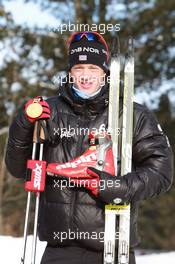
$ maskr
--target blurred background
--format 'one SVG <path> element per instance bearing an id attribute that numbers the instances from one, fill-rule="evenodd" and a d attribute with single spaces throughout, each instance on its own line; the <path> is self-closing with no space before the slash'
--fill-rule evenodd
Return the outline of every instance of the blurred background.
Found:
<path id="1" fill-rule="evenodd" d="M 0 4 L 0 235 L 22 236 L 25 212 L 26 198 L 22 182 L 10 176 L 5 167 L 3 160 L 8 132 L 8 128 L 19 106 L 26 100 L 37 95 L 50 96 L 55 95 L 58 90 L 57 77 L 66 74 L 67 66 L 67 58 L 66 41 L 71 32 L 68 30 L 60 33 L 60 24 L 74 23 L 79 24 L 98 25 L 98 32 L 104 36 L 110 48 L 112 45 L 112 38 L 113 32 L 106 29 L 108 24 L 117 25 L 121 44 L 121 52 L 124 53 L 126 49 L 126 43 L 128 36 L 132 35 L 135 40 L 135 83 L 136 101 L 146 105 L 154 112 L 164 131 L 168 136 L 174 151 L 175 149 L 175 24 L 175 0 L 142 0 L 138 1 L 126 0 L 111 1 L 89 0 L 75 1 L 33 0 L 18 0 L 14 1 L 2 0 Z M 169 192 L 158 197 L 142 202 L 141 209 L 139 213 L 139 229 L 142 241 L 139 247 L 143 249 L 158 250 L 175 250 L 175 190 L 173 186 Z"/>

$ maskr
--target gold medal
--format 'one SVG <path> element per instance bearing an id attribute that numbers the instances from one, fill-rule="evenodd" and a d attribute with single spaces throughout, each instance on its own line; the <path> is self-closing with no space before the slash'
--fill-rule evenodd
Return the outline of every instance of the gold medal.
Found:
<path id="1" fill-rule="evenodd" d="M 42 106 L 39 104 L 39 103 L 35 102 L 31 104 L 27 107 L 26 112 L 28 117 L 32 118 L 36 118 L 40 116 L 42 114 L 43 110 Z"/>

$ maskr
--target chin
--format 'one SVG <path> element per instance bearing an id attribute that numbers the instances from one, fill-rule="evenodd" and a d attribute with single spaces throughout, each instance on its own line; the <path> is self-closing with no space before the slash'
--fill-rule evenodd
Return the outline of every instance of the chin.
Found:
<path id="1" fill-rule="evenodd" d="M 88 89 L 82 88 L 81 91 L 85 92 L 87 94 L 91 94 L 95 92 L 96 91 L 92 89 Z"/>
<path id="2" fill-rule="evenodd" d="M 79 90 L 80 90 L 88 94 L 94 93 L 95 91 L 96 90 L 92 87 L 88 87 L 87 88 L 85 87 L 81 87 L 80 85 Z"/>

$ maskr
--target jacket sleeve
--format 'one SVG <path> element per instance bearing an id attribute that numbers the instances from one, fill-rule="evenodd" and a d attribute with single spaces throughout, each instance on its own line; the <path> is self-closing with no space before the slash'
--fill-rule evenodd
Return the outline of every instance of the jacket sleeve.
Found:
<path id="1" fill-rule="evenodd" d="M 104 190 L 100 191 L 100 197 L 104 202 L 111 203 L 116 198 L 120 198 L 123 202 L 127 202 L 143 200 L 157 195 L 161 192 L 167 191 L 171 186 L 173 178 L 173 156 L 171 148 L 168 139 L 161 129 L 155 118 L 151 112 L 145 108 L 139 115 L 136 125 L 134 133 L 133 144 L 133 163 L 135 168 L 132 172 L 127 174 L 122 177 L 110 177 L 110 181 L 118 181 L 118 184 L 112 184 L 113 187 L 106 185 Z M 103 172 L 101 175 L 101 179 L 105 181 L 109 180 Z"/>
<path id="2" fill-rule="evenodd" d="M 32 145 L 33 131 L 34 125 L 29 122 L 25 117 L 22 110 L 18 112 L 18 114 L 14 119 L 10 127 L 9 131 L 9 135 L 6 152 L 5 161 L 8 170 L 14 177 L 21 178 L 25 178 L 26 166 L 27 159 L 31 158 Z"/>

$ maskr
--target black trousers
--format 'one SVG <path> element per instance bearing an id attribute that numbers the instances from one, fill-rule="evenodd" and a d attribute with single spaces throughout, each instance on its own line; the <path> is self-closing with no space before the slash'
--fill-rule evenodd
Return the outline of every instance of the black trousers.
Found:
<path id="1" fill-rule="evenodd" d="M 89 264 L 103 264 L 103 252 L 97 252 L 78 247 L 53 247 L 47 246 L 44 253 L 40 264 Z M 136 264 L 134 251 L 130 251 L 130 257 L 129 264 Z"/>

